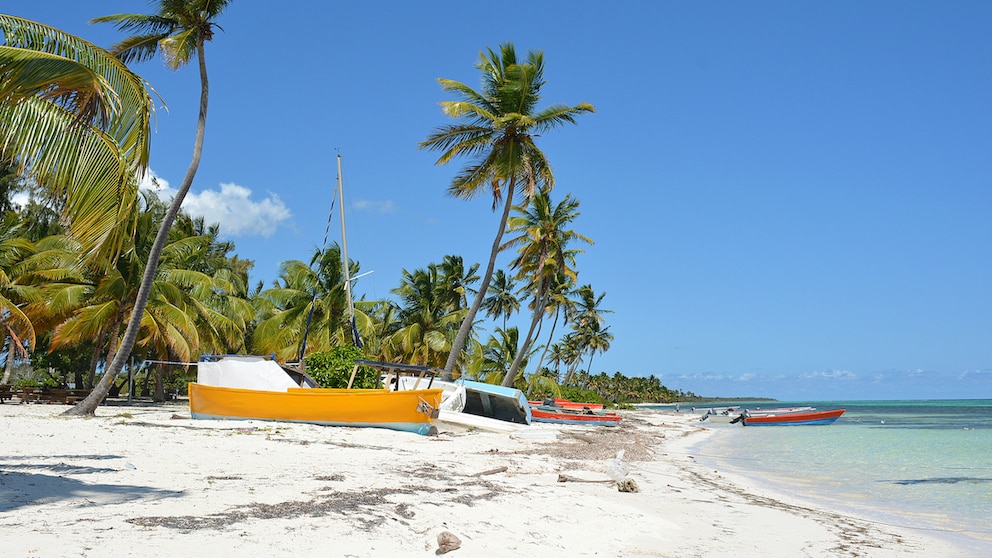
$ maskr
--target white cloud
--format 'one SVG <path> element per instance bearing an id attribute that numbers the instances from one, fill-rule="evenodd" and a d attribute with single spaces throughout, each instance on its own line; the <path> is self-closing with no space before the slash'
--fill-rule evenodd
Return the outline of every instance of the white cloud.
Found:
<path id="1" fill-rule="evenodd" d="M 182 210 L 194 217 L 203 216 L 207 224 L 219 223 L 222 234 L 233 236 L 255 236 L 268 237 L 275 233 L 278 226 L 291 218 L 292 214 L 276 193 L 269 192 L 266 198 L 259 200 L 252 199 L 252 189 L 232 183 L 220 183 L 220 190 L 189 191 L 183 201 Z M 171 199 L 177 192 L 169 186 L 169 182 L 158 177 L 150 170 L 139 186 L 142 189 L 155 191 L 163 200 Z"/>
<path id="2" fill-rule="evenodd" d="M 845 370 L 829 370 L 827 371 L 806 373 L 801 376 L 804 379 L 824 379 L 847 380 L 857 380 L 858 376 L 852 372 Z"/>
<path id="3" fill-rule="evenodd" d="M 395 206 L 392 200 L 382 201 L 358 200 L 352 204 L 356 209 L 363 210 L 367 210 L 383 214 L 395 212 Z"/>
<path id="4" fill-rule="evenodd" d="M 176 193 L 169 188 L 169 182 L 159 177 L 150 168 L 148 171 L 142 178 L 139 184 L 139 190 L 146 190 L 156 192 L 161 198 L 168 199 Z"/>

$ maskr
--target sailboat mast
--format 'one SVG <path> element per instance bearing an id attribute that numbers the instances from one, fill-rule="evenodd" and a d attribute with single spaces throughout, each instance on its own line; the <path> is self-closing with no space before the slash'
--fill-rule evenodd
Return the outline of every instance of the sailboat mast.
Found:
<path id="1" fill-rule="evenodd" d="M 347 247 L 345 217 L 343 195 L 343 182 L 341 156 L 338 152 L 337 159 L 338 192 L 342 235 L 342 255 L 344 263 L 345 286 L 348 308 L 349 323 L 351 326 L 357 342 L 357 330 L 354 323 L 354 307 L 351 288 L 350 268 Z"/>

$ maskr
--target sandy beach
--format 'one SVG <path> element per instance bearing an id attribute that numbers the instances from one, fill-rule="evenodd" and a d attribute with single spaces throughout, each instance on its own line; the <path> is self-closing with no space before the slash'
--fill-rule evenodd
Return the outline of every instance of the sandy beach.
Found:
<path id="1" fill-rule="evenodd" d="M 461 544 L 444 555 L 456 557 L 529 556 L 668 557 L 962 557 L 961 550 L 926 534 L 823 510 L 793 497 L 761 491 L 741 480 L 696 464 L 688 447 L 705 433 L 691 423 L 693 417 L 648 411 L 626 411 L 623 425 L 616 428 L 573 427 L 536 424 L 512 433 L 491 433 L 438 423 L 440 435 L 427 437 L 393 431 L 251 421 L 192 421 L 185 403 L 140 406 L 106 405 L 91 419 L 60 417 L 66 406 L 7 403 L 0 405 L 0 546 L 5 557 L 320 556 L 349 557 L 433 556 L 440 553 L 438 535 L 450 532 Z"/>

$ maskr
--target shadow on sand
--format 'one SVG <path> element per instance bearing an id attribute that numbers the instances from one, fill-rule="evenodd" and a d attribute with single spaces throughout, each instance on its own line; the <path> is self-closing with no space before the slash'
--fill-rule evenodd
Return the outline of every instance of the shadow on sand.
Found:
<path id="1" fill-rule="evenodd" d="M 101 460 L 120 459 L 120 456 L 105 455 L 39 456 L 0 456 L 0 513 L 12 511 L 22 507 L 67 502 L 81 506 L 122 503 L 130 501 L 180 497 L 184 492 L 163 490 L 149 487 L 123 484 L 91 484 L 73 477 L 101 473 L 125 473 L 127 469 L 72 464 L 68 462 L 79 460 Z M 48 463 L 34 462 L 35 459 L 45 459 Z M 53 459 L 59 459 L 60 463 L 50 463 Z"/>

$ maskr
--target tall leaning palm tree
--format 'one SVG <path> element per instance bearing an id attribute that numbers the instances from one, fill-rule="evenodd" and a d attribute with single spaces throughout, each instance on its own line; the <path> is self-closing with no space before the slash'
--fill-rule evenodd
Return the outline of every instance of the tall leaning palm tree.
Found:
<path id="1" fill-rule="evenodd" d="M 554 178 L 549 161 L 534 142 L 535 136 L 568 123 L 573 125 L 578 114 L 595 111 L 592 105 L 584 102 L 574 106 L 554 105 L 541 109 L 537 108 L 543 84 L 543 53 L 531 50 L 524 61 L 518 61 L 514 45 L 508 43 L 501 45 L 499 54 L 490 49 L 481 53 L 476 67 L 482 74 L 483 88 L 479 92 L 455 80 L 439 79 L 442 88 L 459 96 L 461 100 L 441 102 L 444 113 L 461 122 L 436 128 L 420 145 L 421 149 L 442 152 L 436 164 L 443 165 L 458 157 L 469 157 L 473 161 L 455 176 L 448 190 L 449 195 L 470 200 L 486 190 L 492 195 L 494 211 L 501 201 L 504 205 L 497 234 L 493 243 L 487 268 L 474 300 L 462 322 L 451 348 L 444 370 L 444 378 L 450 380 L 478 311 L 487 293 L 511 207 L 519 194 L 524 206 L 536 190 L 553 188 Z"/>
<path id="2" fill-rule="evenodd" d="M 115 357 L 108 365 L 103 378 L 89 396 L 66 413 L 70 415 L 93 415 L 129 356 L 137 338 L 160 258 L 172 225 L 179 213 L 183 200 L 193 181 L 200 162 L 206 122 L 209 90 L 204 47 L 212 39 L 216 26 L 215 20 L 225 9 L 231 0 L 160 0 L 155 14 L 119 14 L 94 18 L 93 23 L 113 23 L 122 31 L 137 31 L 141 34 L 124 39 L 110 50 L 125 64 L 149 60 L 161 52 L 172 69 L 179 70 L 196 57 L 198 64 L 201 84 L 199 110 L 192 160 L 161 225 L 151 250 L 131 316 Z"/>

